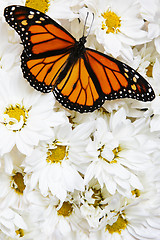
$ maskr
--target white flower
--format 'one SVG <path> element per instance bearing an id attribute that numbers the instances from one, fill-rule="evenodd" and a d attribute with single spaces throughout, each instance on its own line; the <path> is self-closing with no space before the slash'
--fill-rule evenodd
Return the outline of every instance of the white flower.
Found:
<path id="1" fill-rule="evenodd" d="M 54 19 L 63 19 L 71 21 L 77 18 L 78 18 L 78 14 L 73 10 L 72 9 L 72 2 L 75 2 L 72 0 L 68 1 L 62 0 L 56 0 L 52 1 L 52 0 L 50 2 L 49 10 L 48 8 L 47 14 Z"/>
<path id="2" fill-rule="evenodd" d="M 160 138 L 160 48 L 160 0 L 130 0 L 47 0 L 43 1 L 35 0 L 1 0 L 0 19 L 0 184 L 0 239 L 7 240 L 99 240 L 159 240 L 160 232 Z M 3 15 L 5 7 L 14 4 L 31 7 L 46 13 L 66 29 L 78 40 L 82 35 L 87 36 L 86 46 L 112 55 L 137 70 L 153 87 L 157 97 L 151 102 L 144 103 L 130 99 L 122 99 L 111 101 L 106 101 L 101 108 L 91 113 L 82 114 L 66 109 L 62 109 L 51 93 L 43 94 L 32 88 L 22 76 L 22 71 L 20 67 L 20 56 L 23 49 L 19 35 L 7 24 Z"/>
<path id="3" fill-rule="evenodd" d="M 19 229 L 27 229 L 27 226 L 23 219 L 23 217 L 18 213 L 12 209 L 10 208 L 4 208 L 0 209 L 0 228 L 1 230 L 5 235 L 13 238 L 16 237 L 16 230 Z"/>
<path id="4" fill-rule="evenodd" d="M 90 231 L 94 231 L 103 228 L 106 223 L 106 221 L 109 223 L 113 223 L 117 217 L 116 217 L 118 210 L 119 212 L 120 203 L 119 194 L 116 194 L 112 196 L 107 190 L 105 186 L 101 187 L 98 182 L 97 180 L 93 179 L 89 182 L 89 184 L 85 186 L 85 191 L 80 194 L 79 200 L 79 204 L 82 217 L 87 220 L 89 227 L 88 227 Z M 85 231 L 85 229 L 82 230 Z"/>
<path id="5" fill-rule="evenodd" d="M 92 162 L 87 169 L 85 176 L 85 183 L 87 183 L 94 177 L 97 179 L 101 186 L 101 189 L 105 183 L 105 185 L 110 194 L 115 194 L 116 190 L 121 194 L 126 196 L 130 196 L 132 186 L 133 187 L 142 190 L 143 188 L 142 184 L 139 179 L 138 174 L 145 171 L 151 164 L 149 155 L 144 151 L 143 146 L 143 142 L 147 142 L 150 147 L 151 151 L 153 151 L 152 144 L 153 146 L 155 142 L 149 141 L 149 135 L 143 133 L 141 126 L 144 126 L 144 120 L 142 125 L 133 123 L 126 119 L 126 114 L 123 108 L 114 114 L 112 113 L 110 117 L 106 117 L 106 119 L 98 118 L 96 122 L 96 130 L 93 136 L 94 140 L 93 142 L 88 149 L 88 152 L 92 153 L 93 158 Z"/>
<path id="6" fill-rule="evenodd" d="M 39 146 L 33 151 L 32 155 L 26 158 L 23 165 L 25 168 L 25 172 L 30 176 L 29 181 L 32 189 L 34 189 L 38 183 L 38 185 L 42 195 L 47 196 L 49 191 L 54 195 L 55 195 L 63 202 L 67 195 L 67 191 L 72 192 L 76 189 L 79 190 L 83 190 L 83 180 L 81 176 L 78 171 L 83 173 L 85 164 L 88 164 L 89 158 L 85 149 L 88 143 L 88 137 L 91 131 L 92 127 L 90 124 L 83 124 L 77 127 L 73 131 L 71 124 L 66 124 L 61 126 L 54 129 L 54 135 L 52 139 L 45 142 L 41 142 Z M 87 128 L 88 132 L 85 132 Z"/>
<path id="7" fill-rule="evenodd" d="M 159 54 L 155 51 L 155 47 L 153 41 L 148 43 L 147 44 L 135 47 L 134 47 L 133 51 L 134 55 L 134 58 L 132 63 L 130 63 L 131 67 L 132 67 L 138 71 L 143 77 L 151 80 L 152 76 L 153 78 L 152 71 L 153 67 L 156 60 L 159 56 Z"/>
<path id="8" fill-rule="evenodd" d="M 0 106 L 1 104 L 0 113 L 0 140 L 1 144 L 0 149 L 0 154 L 2 155 L 7 152 L 11 151 L 15 144 L 20 152 L 29 155 L 33 151 L 33 146 L 38 144 L 39 140 L 44 140 L 49 139 L 52 135 L 53 131 L 51 127 L 59 124 L 65 121 L 63 113 L 53 111 L 54 99 L 52 94 L 42 94 L 34 90 L 29 86 L 21 75 L 21 71 L 19 67 L 14 67 L 11 72 L 5 73 L 4 71 L 0 71 L 0 82 L 1 86 L 0 91 Z"/>
<path id="9" fill-rule="evenodd" d="M 0 208 L 6 208 L 10 207 L 16 209 L 23 210 L 27 207 L 26 196 L 25 198 L 26 186 L 24 180 L 24 174 L 23 170 L 18 167 L 15 166 L 15 168 L 12 172 L 12 174 L 8 174 L 1 171 L 0 174 L 0 183 L 1 181 L 0 190 Z"/>
<path id="10" fill-rule="evenodd" d="M 17 225 L 12 229 L 9 231 L 6 229 L 8 231 L 5 235 L 2 231 L 0 234 L 0 239 L 7 240 L 17 240 L 21 239 L 28 240 L 48 240 L 48 236 L 41 231 L 39 224 L 39 222 L 36 222 L 34 216 L 29 212 L 29 208 L 26 208 L 26 211 L 21 211 L 19 215 L 20 215 L 19 220 L 21 222 L 18 226 L 18 224 L 14 224 Z M 10 221 L 7 222 L 5 223 L 12 226 L 15 220 L 11 218 Z M 7 215 L 7 210 L 6 213 Z M 24 223 L 25 221 L 25 225 Z"/>
<path id="11" fill-rule="evenodd" d="M 117 1 L 109 0 L 98 0 L 94 1 L 92 0 L 84 1 L 85 7 L 80 10 L 80 14 L 81 18 L 85 19 L 87 11 L 94 13 L 94 20 L 93 25 L 91 29 L 91 34 L 95 34 L 98 42 L 103 45 L 105 52 L 111 54 L 115 57 L 121 55 L 125 59 L 131 60 L 133 56 L 131 46 L 132 46 L 146 42 L 146 36 L 147 36 L 146 32 L 142 30 L 144 23 L 142 18 L 139 18 L 139 4 L 130 0 L 129 1 L 125 0 L 115 0 Z M 90 14 L 90 23 L 86 23 L 89 27 L 91 23 L 92 14 Z"/>
<path id="12" fill-rule="evenodd" d="M 63 203 L 59 201 L 60 200 L 55 197 L 50 195 L 50 194 L 46 197 L 45 198 L 44 198 L 38 191 L 30 192 L 28 196 L 28 200 L 31 204 L 30 203 L 29 211 L 33 213 L 33 219 L 35 223 L 39 224 L 39 228 L 41 232 L 47 236 L 52 239 L 57 239 L 58 235 L 63 239 L 67 239 L 67 235 L 68 237 L 77 228 L 77 224 L 81 223 L 81 218 L 79 209 L 78 209 L 73 201 L 75 200 L 72 196 L 68 195 L 64 202 Z"/>
<path id="13" fill-rule="evenodd" d="M 159 193 L 158 195 L 156 185 L 155 183 L 154 172 L 157 171 L 153 165 L 152 168 L 147 171 L 142 177 L 141 175 L 141 180 L 145 189 L 140 191 L 136 189 L 132 190 L 132 196 L 129 198 L 124 198 L 119 195 L 119 205 L 114 205 L 118 207 L 114 210 L 112 209 L 113 213 L 117 213 L 115 217 L 113 222 L 108 223 L 108 217 L 106 214 L 106 225 L 98 231 L 92 231 L 90 235 L 90 239 L 108 239 L 115 240 L 120 239 L 118 240 L 131 239 L 129 240 L 140 239 L 145 240 L 147 239 L 158 240 L 160 232 L 160 217 L 159 212 L 160 214 Z M 101 236 L 100 238 L 97 236 Z"/>
<path id="14" fill-rule="evenodd" d="M 148 23 L 148 38 L 150 39 L 154 39 L 155 46 L 158 53 L 160 53 L 160 0 L 153 0 L 152 2 L 148 0 L 139 0 L 139 1 L 141 4 L 142 9 L 141 13 L 143 17 Z"/>

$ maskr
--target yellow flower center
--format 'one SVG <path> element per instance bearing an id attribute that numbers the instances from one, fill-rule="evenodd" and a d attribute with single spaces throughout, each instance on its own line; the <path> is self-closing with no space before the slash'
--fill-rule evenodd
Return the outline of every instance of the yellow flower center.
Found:
<path id="1" fill-rule="evenodd" d="M 41 12 L 46 13 L 48 10 L 50 3 L 49 5 L 49 0 L 26 0 L 25 6 L 36 9 L 37 10 Z"/>
<path id="2" fill-rule="evenodd" d="M 103 30 L 107 29 L 106 30 L 107 35 L 109 33 L 116 33 L 120 32 L 119 27 L 120 29 L 121 23 L 120 17 L 119 17 L 113 12 L 109 10 L 105 12 L 100 15 L 104 18 L 104 21 L 102 21 L 102 30 Z"/>
<path id="3" fill-rule="evenodd" d="M 15 231 L 16 233 L 20 238 L 24 236 L 24 232 L 23 229 L 19 229 Z"/>
<path id="4" fill-rule="evenodd" d="M 134 189 L 132 192 L 132 195 L 135 195 L 135 197 L 139 197 L 140 195 L 140 191 L 138 189 Z"/>
<path id="5" fill-rule="evenodd" d="M 153 64 L 151 62 L 147 68 L 146 67 L 147 71 L 146 74 L 148 77 L 152 77 L 153 75 L 152 76 L 153 68 Z"/>
<path id="6" fill-rule="evenodd" d="M 121 147 L 119 146 L 115 148 L 111 151 L 114 153 L 114 159 L 110 162 L 115 163 L 117 163 L 117 160 L 116 160 L 118 157 L 119 152 L 121 151 Z"/>
<path id="7" fill-rule="evenodd" d="M 104 145 L 99 149 L 97 149 L 101 152 L 100 153 L 98 157 L 109 163 L 117 163 L 117 161 L 118 155 L 121 150 L 121 147 L 119 146 L 113 149 L 112 151 L 114 155 L 113 159 L 110 161 L 107 159 L 103 157 L 101 156 L 103 155 L 101 155 L 105 146 Z"/>
<path id="8" fill-rule="evenodd" d="M 115 222 L 111 225 L 107 224 L 106 226 L 106 230 L 108 230 L 110 234 L 117 233 L 121 234 L 121 230 L 124 230 L 126 227 L 128 223 L 128 221 L 122 217 L 121 213 L 118 217 L 117 221 Z"/>
<path id="9" fill-rule="evenodd" d="M 11 105 L 7 108 L 6 109 L 4 113 L 5 115 L 6 113 L 9 117 L 9 121 L 6 120 L 8 119 L 4 118 L 4 124 L 7 125 L 7 122 L 9 125 L 13 125 L 16 124 L 16 123 L 21 121 L 22 118 L 23 122 L 22 126 L 19 130 L 21 130 L 22 127 L 24 127 L 25 124 L 27 120 L 28 116 L 28 110 L 26 110 L 22 105 L 22 107 L 18 104 L 14 105 L 16 106 Z"/>
<path id="10" fill-rule="evenodd" d="M 64 202 L 61 208 L 57 211 L 58 215 L 62 215 L 62 216 L 66 217 L 70 216 L 73 210 L 72 204 L 71 203 L 67 201 L 68 202 Z"/>
<path id="11" fill-rule="evenodd" d="M 50 163 L 56 163 L 60 162 L 61 163 L 63 159 L 67 156 L 67 147 L 62 145 L 56 145 L 55 143 L 55 148 L 51 149 L 48 149 L 46 161 Z"/>
<path id="12" fill-rule="evenodd" d="M 95 208 L 98 207 L 100 207 L 102 204 L 101 203 L 104 199 L 102 195 L 102 193 L 101 189 L 98 189 L 92 188 L 93 192 L 94 192 L 92 196 L 92 197 L 95 201 L 93 205 Z"/>
<path id="13" fill-rule="evenodd" d="M 26 186 L 25 186 L 23 177 L 22 173 L 18 172 L 16 174 L 12 176 L 12 184 L 11 184 L 13 189 L 19 194 L 23 194 L 23 192 Z"/>

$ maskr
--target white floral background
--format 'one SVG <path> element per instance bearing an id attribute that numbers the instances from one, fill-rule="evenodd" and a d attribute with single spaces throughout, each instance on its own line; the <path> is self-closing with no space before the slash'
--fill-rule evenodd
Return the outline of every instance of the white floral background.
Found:
<path id="1" fill-rule="evenodd" d="M 160 82 L 160 0 L 49 0 L 13 0 L 0 0 L 0 240 L 7 240 L 15 239 L 34 240 L 160 240 L 160 235 Z M 19 36 L 5 21 L 3 14 L 5 7 L 13 4 L 26 5 L 44 12 L 66 28 L 77 39 L 81 38 L 87 12 L 94 13 L 94 22 L 87 40 L 87 46 L 112 56 L 126 63 L 138 71 L 153 87 L 156 97 L 152 102 L 141 102 L 130 99 L 123 99 L 111 101 L 106 101 L 102 108 L 92 113 L 81 114 L 63 108 L 54 98 L 53 93 L 43 94 L 33 89 L 23 77 L 20 65 L 20 56 L 23 49 Z M 86 24 L 89 30 L 92 19 L 91 13 Z"/>

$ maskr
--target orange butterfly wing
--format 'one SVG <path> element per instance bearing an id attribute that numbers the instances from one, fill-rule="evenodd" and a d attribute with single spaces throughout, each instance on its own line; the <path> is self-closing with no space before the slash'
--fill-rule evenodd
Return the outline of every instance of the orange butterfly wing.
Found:
<path id="1" fill-rule="evenodd" d="M 79 58 L 77 62 L 72 65 L 71 66 L 68 71 L 65 77 L 58 83 L 56 85 L 54 89 L 53 93 L 58 101 L 63 105 L 68 108 L 72 110 L 78 111 L 82 113 L 83 112 L 93 111 L 98 108 L 102 105 L 104 101 L 104 96 L 103 99 L 100 95 L 98 88 L 96 88 L 95 82 L 94 82 L 86 68 L 83 58 Z"/>
<path id="2" fill-rule="evenodd" d="M 90 49 L 86 49 L 86 66 L 88 65 L 91 69 L 91 76 L 95 75 L 99 82 L 101 87 L 102 93 L 103 94 L 105 95 L 105 99 L 112 100 L 112 99 L 121 98 L 134 98 L 141 101 L 151 101 L 154 99 L 155 95 L 153 90 L 151 86 L 140 74 L 130 67 L 124 63 L 121 62 L 111 57 L 94 50 Z"/>
<path id="3" fill-rule="evenodd" d="M 65 51 L 65 52 L 71 48 L 72 48 L 76 41 L 71 34 L 62 27 L 52 19 L 46 15 L 42 13 L 31 8 L 26 7 L 22 6 L 13 5 L 5 8 L 4 15 L 6 20 L 11 27 L 15 29 L 20 36 L 26 53 L 28 55 L 31 57 L 32 55 L 47 54 L 49 55 Z"/>
<path id="4" fill-rule="evenodd" d="M 21 65 L 24 77 L 28 80 L 31 85 L 38 90 L 43 92 L 47 92 L 51 91 L 59 73 L 65 65 L 65 64 L 70 52 L 73 48 L 76 40 L 72 37 L 73 36 L 57 23 L 46 15 L 40 12 L 33 9 L 22 6 L 13 5 L 6 8 L 4 12 L 5 17 L 10 26 L 14 28 L 20 36 L 24 46 L 24 50 L 21 56 Z"/>
<path id="5" fill-rule="evenodd" d="M 66 64 L 66 62 L 69 56 L 69 53 L 65 53 L 53 56 L 38 58 L 33 59 L 33 58 L 29 59 L 23 51 L 21 58 L 22 63 L 21 64 L 22 69 L 24 77 L 25 78 L 27 79 L 31 86 L 32 86 L 39 91 L 44 92 L 44 93 L 52 91 L 56 82 L 58 76 L 60 72 Z"/>

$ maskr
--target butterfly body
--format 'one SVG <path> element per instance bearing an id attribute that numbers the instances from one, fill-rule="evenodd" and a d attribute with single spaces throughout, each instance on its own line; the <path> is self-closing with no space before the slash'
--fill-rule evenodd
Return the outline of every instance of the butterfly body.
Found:
<path id="1" fill-rule="evenodd" d="M 142 101 L 151 101 L 155 97 L 154 92 L 150 84 L 136 71 L 127 65 L 111 57 L 90 48 L 85 48 L 87 37 L 83 36 L 77 41 L 70 33 L 48 16 L 36 10 L 22 6 L 15 6 L 8 6 L 3 13 L 10 26 L 14 28 L 20 36 L 24 47 L 21 57 L 21 66 L 24 77 L 34 88 L 44 93 L 52 91 L 57 100 L 65 107 L 82 113 L 85 112 L 90 112 L 102 106 L 105 100 L 113 100 L 119 98 L 133 98 Z"/>
<path id="2" fill-rule="evenodd" d="M 71 66 L 72 66 L 77 63 L 78 59 L 80 58 L 84 58 L 85 47 L 84 45 L 86 42 L 86 36 L 85 38 L 84 36 L 80 38 L 79 41 L 74 40 L 76 41 L 75 42 L 74 46 L 70 50 L 70 54 L 67 60 L 66 59 L 66 64 L 59 75 L 57 81 L 55 82 L 57 83 L 59 82 L 58 79 L 62 79 L 61 80 L 65 77 Z"/>

